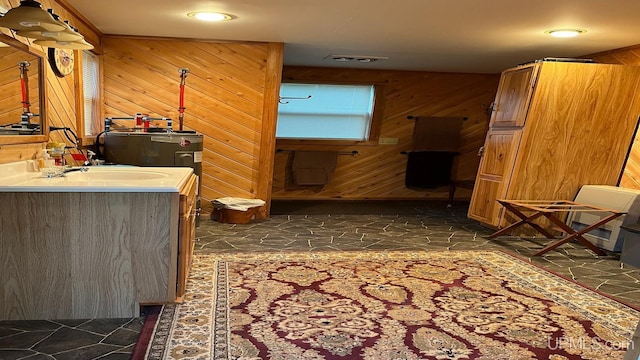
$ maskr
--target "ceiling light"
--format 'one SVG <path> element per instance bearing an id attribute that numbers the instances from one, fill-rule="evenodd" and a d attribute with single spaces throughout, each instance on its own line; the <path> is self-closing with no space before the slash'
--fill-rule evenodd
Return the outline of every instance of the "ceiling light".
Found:
<path id="1" fill-rule="evenodd" d="M 65 20 L 65 21 L 60 23 L 65 26 L 64 30 L 56 32 L 46 31 L 17 31 L 16 34 L 20 36 L 38 40 L 42 40 L 71 41 L 79 41 L 83 39 L 83 36 L 76 30 L 70 26 L 69 22 Z M 60 19 L 58 15 L 51 13 L 55 20 L 60 21 Z"/>
<path id="2" fill-rule="evenodd" d="M 568 38 L 577 36 L 586 32 L 585 30 L 573 29 L 561 29 L 557 30 L 551 30 L 544 32 L 554 37 L 563 38 Z"/>
<path id="3" fill-rule="evenodd" d="M 8 11 L 0 19 L 0 27 L 3 27 L 15 30 L 30 31 L 61 31 L 65 29 L 65 26 L 60 22 L 54 19 L 52 15 L 43 9 L 39 3 L 33 0 L 21 0 L 19 6 Z"/>
<path id="4" fill-rule="evenodd" d="M 234 17 L 228 14 L 215 12 L 192 12 L 187 14 L 189 17 L 193 17 L 199 20 L 216 22 L 221 21 L 225 21 L 230 20 Z"/>
<path id="5" fill-rule="evenodd" d="M 94 48 L 94 46 L 83 39 L 78 40 L 74 41 L 58 41 L 54 39 L 46 40 L 35 40 L 34 43 L 35 44 L 47 47 L 55 48 L 59 48 L 79 50 L 90 50 Z"/>
<path id="6" fill-rule="evenodd" d="M 40 40 L 45 40 L 68 41 L 74 41 L 83 39 L 83 36 L 75 31 L 66 29 L 66 30 L 59 32 L 33 31 L 20 31 L 16 32 L 16 35 L 33 39 Z"/>

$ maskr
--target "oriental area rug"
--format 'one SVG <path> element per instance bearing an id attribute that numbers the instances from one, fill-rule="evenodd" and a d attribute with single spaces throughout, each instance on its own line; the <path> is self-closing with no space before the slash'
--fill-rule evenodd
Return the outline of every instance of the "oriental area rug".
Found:
<path id="1" fill-rule="evenodd" d="M 640 312 L 517 258 L 499 251 L 427 251 L 419 252 L 266 253 L 233 255 L 196 255 L 184 303 L 164 307 L 156 324 L 146 355 L 148 359 L 423 359 L 622 359 L 640 317 Z"/>

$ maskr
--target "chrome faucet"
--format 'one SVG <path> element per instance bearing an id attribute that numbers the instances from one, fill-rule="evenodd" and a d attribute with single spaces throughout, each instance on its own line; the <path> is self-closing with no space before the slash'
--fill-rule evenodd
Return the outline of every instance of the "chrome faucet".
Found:
<path id="1" fill-rule="evenodd" d="M 81 172 L 85 172 L 89 171 L 89 168 L 85 166 L 83 166 L 81 167 L 72 168 L 66 169 L 64 170 L 63 174 L 65 174 L 69 172 L 79 171 Z"/>

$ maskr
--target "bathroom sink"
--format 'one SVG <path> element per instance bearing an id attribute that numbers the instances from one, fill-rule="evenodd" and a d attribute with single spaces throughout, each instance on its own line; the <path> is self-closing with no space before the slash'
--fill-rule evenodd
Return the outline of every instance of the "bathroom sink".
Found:
<path id="1" fill-rule="evenodd" d="M 91 168 L 86 172 L 70 172 L 63 175 L 71 180 L 89 180 L 112 181 L 116 181 L 159 180 L 170 176 L 171 175 L 163 172 L 140 170 L 141 169 L 131 170 L 96 170 L 95 168 Z"/>
<path id="2" fill-rule="evenodd" d="M 6 165 L 0 164 L 0 174 L 11 174 L 4 176 L 0 175 L 0 192 L 15 191 L 46 192 L 178 192 L 194 170 L 189 167 L 155 167 L 115 166 L 96 166 L 84 168 L 76 168 L 68 169 L 62 176 L 46 177 L 43 172 L 25 171 L 31 169 L 23 163 Z"/>

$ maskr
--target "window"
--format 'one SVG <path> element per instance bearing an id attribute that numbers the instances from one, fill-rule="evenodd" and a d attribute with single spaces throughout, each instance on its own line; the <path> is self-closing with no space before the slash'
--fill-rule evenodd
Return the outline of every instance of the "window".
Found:
<path id="1" fill-rule="evenodd" d="M 279 139 L 287 139 L 368 141 L 377 136 L 371 131 L 373 127 L 375 100 L 377 91 L 375 85 L 350 85 L 281 83 L 276 136 Z"/>
<path id="2" fill-rule="evenodd" d="M 80 137 L 84 138 L 82 142 L 91 141 L 90 137 L 97 135 L 100 131 L 102 126 L 102 121 L 101 117 L 102 111 L 101 107 L 100 76 L 100 57 L 90 51 L 82 51 L 81 56 L 81 64 L 77 67 L 78 73 L 76 79 L 80 81 L 79 90 L 76 106 L 78 110 L 78 128 Z"/>

